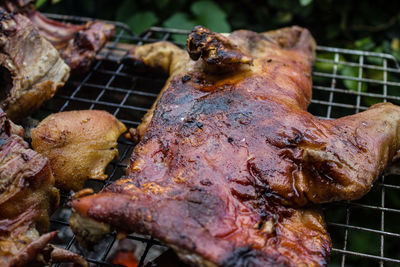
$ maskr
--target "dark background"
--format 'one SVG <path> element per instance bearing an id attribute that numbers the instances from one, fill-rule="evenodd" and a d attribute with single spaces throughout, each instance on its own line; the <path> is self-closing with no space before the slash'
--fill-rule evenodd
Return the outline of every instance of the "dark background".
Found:
<path id="1" fill-rule="evenodd" d="M 295 24 L 309 28 L 319 44 L 323 45 L 390 53 L 400 60 L 400 1 L 361 1 L 331 0 L 271 0 L 261 1 L 243 0 L 217 1 L 205 0 L 201 1 L 183 0 L 160 0 L 156 1 L 144 0 L 139 1 L 127 0 L 85 0 L 81 1 L 71 0 L 39 0 L 36 5 L 43 11 L 64 14 L 69 14 L 121 21 L 129 25 L 135 32 L 139 34 L 151 26 L 161 26 L 175 28 L 191 29 L 195 25 L 202 24 L 214 31 L 227 32 L 237 29 L 249 29 L 259 32 Z"/>

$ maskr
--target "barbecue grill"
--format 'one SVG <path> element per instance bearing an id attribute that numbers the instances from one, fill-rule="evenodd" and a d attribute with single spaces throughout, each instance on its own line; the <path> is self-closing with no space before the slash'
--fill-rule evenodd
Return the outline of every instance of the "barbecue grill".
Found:
<path id="1" fill-rule="evenodd" d="M 153 27 L 140 36 L 133 33 L 125 24 L 111 21 L 117 28 L 115 38 L 100 52 L 100 58 L 84 76 L 72 76 L 64 88 L 60 89 L 52 100 L 48 101 L 41 109 L 34 114 L 34 118 L 41 119 L 51 113 L 69 110 L 88 109 L 102 109 L 110 112 L 129 127 L 136 127 L 147 110 L 152 104 L 165 81 L 165 77 L 127 65 L 123 59 L 128 53 L 130 44 L 141 44 L 163 40 L 173 41 L 176 36 L 187 35 L 188 31 Z M 393 175 L 380 177 L 369 194 L 360 200 L 351 202 L 339 202 L 323 205 L 330 235 L 333 242 L 331 266 L 349 266 L 353 265 L 372 266 L 394 266 L 400 264 L 400 223 L 400 178 Z M 317 64 L 322 68 L 315 68 L 313 75 L 313 98 L 308 111 L 319 117 L 330 119 L 352 114 L 365 110 L 373 103 L 389 101 L 400 105 L 400 68 L 393 56 L 387 54 L 318 46 L 317 51 Z M 59 236 L 52 243 L 83 255 L 89 262 L 99 266 L 120 266 L 110 263 L 110 258 L 118 243 L 116 234 L 112 234 L 95 247 L 93 252 L 80 248 L 68 224 L 70 210 L 67 204 L 69 195 L 63 192 L 60 208 L 51 217 L 51 230 L 60 230 Z M 120 138 L 118 147 L 120 156 L 107 167 L 108 179 L 104 181 L 92 180 L 87 183 L 96 192 L 123 176 L 134 144 L 124 138 Z M 149 236 L 132 234 L 126 237 L 137 245 L 136 255 L 140 266 L 144 266 L 167 249 L 165 245 Z M 45 14 L 54 19 L 76 23 L 85 23 L 90 18 Z M 345 67 L 350 68 L 355 75 L 344 76 L 340 70 Z M 351 83 L 352 90 L 346 88 L 346 84 Z M 367 78 L 366 73 L 373 73 Z"/>

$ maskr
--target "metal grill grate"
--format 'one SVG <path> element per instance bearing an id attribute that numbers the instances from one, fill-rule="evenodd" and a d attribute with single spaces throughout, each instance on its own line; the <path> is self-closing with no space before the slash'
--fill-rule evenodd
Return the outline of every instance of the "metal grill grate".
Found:
<path id="1" fill-rule="evenodd" d="M 56 96 L 33 116 L 41 120 L 50 113 L 68 110 L 85 109 L 104 109 L 117 117 L 129 127 L 136 127 L 164 84 L 165 78 L 146 72 L 140 72 L 127 66 L 119 61 L 129 52 L 129 44 L 140 44 L 162 40 L 181 40 L 187 31 L 160 28 L 154 27 L 140 36 L 134 35 L 127 26 L 121 23 L 112 22 L 118 27 L 115 38 L 101 51 L 102 59 L 97 61 L 86 75 L 79 77 L 72 77 L 64 88 L 60 89 Z M 400 223 L 400 181 L 397 176 L 381 176 L 367 196 L 358 201 L 333 203 L 323 206 L 333 243 L 331 266 L 349 266 L 353 265 L 372 266 L 394 266 L 400 264 Z M 318 56 L 313 73 L 313 99 L 308 111 L 321 118 L 337 118 L 364 110 L 374 103 L 388 101 L 400 105 L 400 69 L 392 55 L 318 46 Z M 82 254 L 92 263 L 101 266 L 119 266 L 110 263 L 110 258 L 118 243 L 115 234 L 109 236 L 92 251 L 87 251 L 79 247 L 68 225 L 70 211 L 66 203 L 67 195 L 63 194 L 61 206 L 51 218 L 51 229 L 61 231 L 54 243 L 60 246 Z M 105 182 L 89 181 L 88 185 L 97 191 L 123 175 L 133 144 L 121 137 L 118 147 L 121 156 L 107 167 L 108 178 Z M 167 249 L 164 245 L 148 236 L 130 235 L 127 238 L 137 245 L 136 255 L 139 261 L 139 266 L 144 266 Z M 47 14 L 52 18 L 75 23 L 91 20 L 87 18 Z"/>

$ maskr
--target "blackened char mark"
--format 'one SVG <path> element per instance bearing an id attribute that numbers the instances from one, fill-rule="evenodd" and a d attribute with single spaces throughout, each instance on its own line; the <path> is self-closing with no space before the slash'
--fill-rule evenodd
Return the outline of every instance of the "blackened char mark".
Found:
<path id="1" fill-rule="evenodd" d="M 260 267 L 264 266 L 275 267 L 282 267 L 286 266 L 280 263 L 279 263 L 274 259 L 270 257 L 266 257 L 265 253 L 256 250 L 251 247 L 240 247 L 235 250 L 230 257 L 225 260 L 220 266 L 227 267 Z"/>

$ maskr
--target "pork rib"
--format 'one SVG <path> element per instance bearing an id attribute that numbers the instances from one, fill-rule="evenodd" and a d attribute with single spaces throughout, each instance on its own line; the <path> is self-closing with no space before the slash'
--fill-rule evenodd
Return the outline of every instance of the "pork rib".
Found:
<path id="1" fill-rule="evenodd" d="M 110 24 L 99 21 L 90 21 L 83 25 L 76 25 L 64 23 L 47 18 L 34 8 L 35 0 L 19 0 L 17 1 L 3 0 L 0 4 L 6 8 L 10 12 L 25 14 L 38 29 L 41 35 L 45 38 L 57 48 L 61 56 L 74 72 L 78 73 L 87 71 L 95 59 L 97 54 L 115 33 L 115 26 Z"/>
<path id="2" fill-rule="evenodd" d="M 400 117 L 400 108 L 389 103 L 377 105 L 365 112 L 331 121 L 318 119 L 306 111 L 311 99 L 311 65 L 315 56 L 315 42 L 307 30 L 295 27 L 260 34 L 242 30 L 226 35 L 212 33 L 203 27 L 196 27 L 189 37 L 187 49 L 189 56 L 173 45 L 166 43 L 158 43 L 137 47 L 133 52 L 133 57 L 151 66 L 160 67 L 171 74 L 157 102 L 146 116 L 139 130 L 142 137 L 132 155 L 126 178 L 115 182 L 98 194 L 84 197 L 73 202 L 73 208 L 80 214 L 83 221 L 91 219 L 128 231 L 150 234 L 174 248 L 183 260 L 202 266 L 320 266 L 326 264 L 330 248 L 330 240 L 320 212 L 304 207 L 311 204 L 338 200 L 359 198 L 367 192 L 378 175 L 392 160 L 400 146 L 398 132 Z"/>

